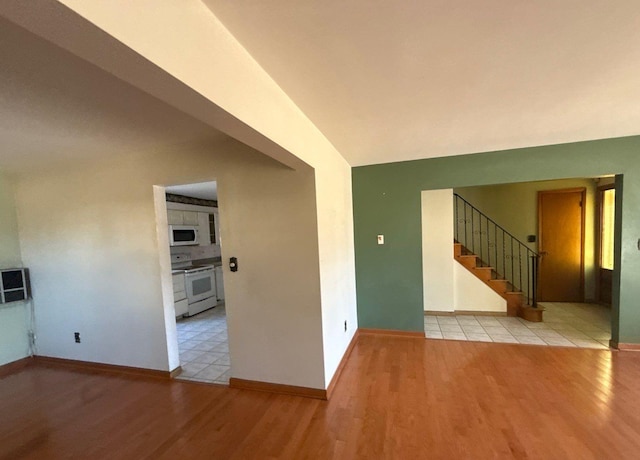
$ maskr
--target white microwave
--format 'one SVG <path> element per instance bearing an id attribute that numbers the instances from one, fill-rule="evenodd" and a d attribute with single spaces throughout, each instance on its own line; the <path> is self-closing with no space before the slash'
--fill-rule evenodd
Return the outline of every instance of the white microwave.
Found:
<path id="1" fill-rule="evenodd" d="M 198 230 L 196 226 L 180 225 L 169 225 L 169 234 L 170 246 L 177 246 L 198 245 Z"/>

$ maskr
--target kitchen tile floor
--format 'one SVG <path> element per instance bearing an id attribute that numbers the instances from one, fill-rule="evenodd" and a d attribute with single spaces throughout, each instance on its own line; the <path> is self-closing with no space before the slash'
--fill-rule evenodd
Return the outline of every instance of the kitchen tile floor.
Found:
<path id="1" fill-rule="evenodd" d="M 545 302 L 539 304 L 545 307 L 544 322 L 538 323 L 529 322 L 517 317 L 463 315 L 445 316 L 430 314 L 424 316 L 425 335 L 429 339 L 445 339 L 488 342 L 515 343 L 537 345 L 608 349 L 611 336 L 610 319 L 610 308 L 601 305 L 577 303 L 559 303 Z"/>
<path id="2" fill-rule="evenodd" d="M 182 372 L 176 379 L 229 385 L 230 365 L 225 305 L 219 305 L 214 308 L 189 318 L 181 319 L 177 321 L 178 342 Z"/>

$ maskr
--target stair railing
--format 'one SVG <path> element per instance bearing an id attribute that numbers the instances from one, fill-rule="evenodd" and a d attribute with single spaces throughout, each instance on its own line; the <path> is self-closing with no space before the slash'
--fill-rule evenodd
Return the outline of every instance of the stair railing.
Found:
<path id="1" fill-rule="evenodd" d="M 454 229 L 456 241 L 461 244 L 472 253 L 478 256 L 481 266 L 492 267 L 492 279 L 506 279 L 513 287 L 513 291 L 520 291 L 526 299 L 528 306 L 537 307 L 538 272 L 539 258 L 538 254 L 459 195 L 454 193 Z"/>

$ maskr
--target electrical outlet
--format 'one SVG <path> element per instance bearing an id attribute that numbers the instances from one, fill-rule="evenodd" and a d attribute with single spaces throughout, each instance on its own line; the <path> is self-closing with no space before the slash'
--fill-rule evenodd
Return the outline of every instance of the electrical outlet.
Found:
<path id="1" fill-rule="evenodd" d="M 346 333 L 347 329 L 347 322 L 345 319 L 344 324 L 344 330 Z"/>
<path id="2" fill-rule="evenodd" d="M 74 332 L 74 335 L 75 343 L 81 343 L 80 333 L 78 332 Z"/>

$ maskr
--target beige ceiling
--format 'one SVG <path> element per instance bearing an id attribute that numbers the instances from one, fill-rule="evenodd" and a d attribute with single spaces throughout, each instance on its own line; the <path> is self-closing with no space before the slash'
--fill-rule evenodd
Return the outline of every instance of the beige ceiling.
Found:
<path id="1" fill-rule="evenodd" d="M 120 152 L 144 151 L 219 138 L 223 134 L 61 49 L 0 18 L 0 171 L 18 173 L 34 168 L 47 167 L 56 162 L 75 161 Z"/>
<path id="2" fill-rule="evenodd" d="M 640 8 L 637 0 L 539 0 L 535 1 L 515 0 L 375 0 L 271 0 L 202 0 L 352 165 L 357 165 L 639 134 L 640 126 Z"/>

